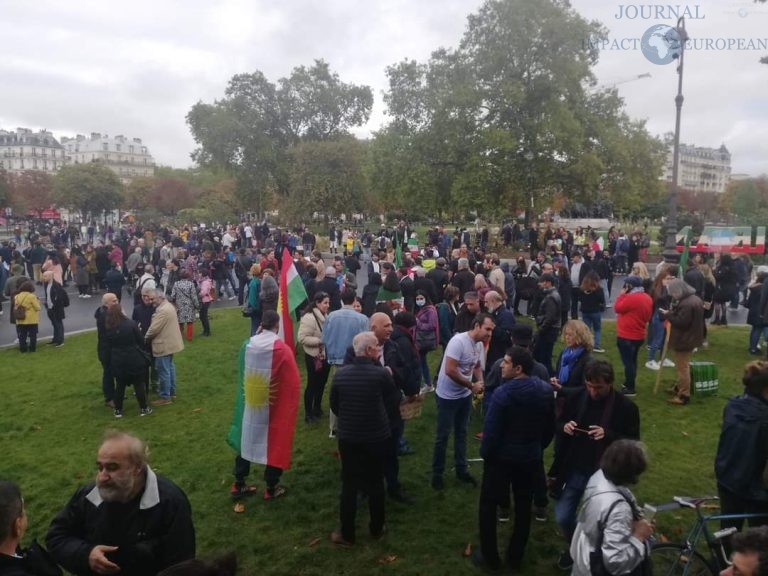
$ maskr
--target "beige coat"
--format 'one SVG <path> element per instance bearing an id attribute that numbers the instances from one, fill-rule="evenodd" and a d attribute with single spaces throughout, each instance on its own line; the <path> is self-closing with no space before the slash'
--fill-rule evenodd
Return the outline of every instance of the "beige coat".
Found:
<path id="1" fill-rule="evenodd" d="M 301 319 L 298 334 L 299 343 L 303 346 L 304 352 L 311 357 L 316 357 L 322 352 L 322 326 L 325 321 L 325 317 L 320 311 L 315 308 L 309 313 L 304 314 Z"/>
<path id="2" fill-rule="evenodd" d="M 182 337 L 177 320 L 176 309 L 170 302 L 163 300 L 153 314 L 151 323 L 145 337 L 148 342 L 151 342 L 153 356 L 157 357 L 166 356 L 180 352 L 184 349 Z"/>

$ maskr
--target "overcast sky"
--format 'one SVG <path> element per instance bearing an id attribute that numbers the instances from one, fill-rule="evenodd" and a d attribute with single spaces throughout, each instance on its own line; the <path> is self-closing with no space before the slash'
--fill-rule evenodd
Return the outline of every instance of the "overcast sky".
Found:
<path id="1" fill-rule="evenodd" d="M 359 135 L 366 135 L 386 121 L 381 93 L 386 86 L 384 67 L 409 57 L 424 62 L 437 46 L 456 47 L 466 24 L 466 16 L 481 6 L 481 0 L 289 0 L 281 3 L 258 0 L 110 1 L 0 0 L 0 37 L 4 38 L 0 67 L 0 128 L 48 128 L 57 137 L 96 132 L 142 138 L 159 164 L 188 167 L 194 144 L 183 118 L 196 100 L 210 102 L 221 96 L 231 75 L 260 69 L 273 82 L 298 65 L 311 64 L 314 58 L 324 58 L 344 81 L 370 85 L 376 98 L 370 123 Z M 757 63 L 768 51 L 727 49 L 693 50 L 686 52 L 682 128 L 682 142 L 716 147 L 723 143 L 732 151 L 734 173 L 768 174 L 768 66 Z M 631 117 L 647 119 L 650 132 L 660 135 L 674 129 L 675 64 L 663 66 L 650 63 L 637 48 L 622 49 L 604 49 L 596 72 L 601 86 L 617 84 Z M 691 5 L 687 28 L 692 38 L 763 40 L 768 39 L 768 5 L 756 5 L 750 0 L 703 0 Z M 611 40 L 638 38 L 655 23 L 674 24 L 674 20 L 630 18 L 639 6 L 607 0 L 572 0 L 573 7 L 587 18 L 600 20 L 609 30 Z M 652 77 L 624 82 L 646 72 Z"/>

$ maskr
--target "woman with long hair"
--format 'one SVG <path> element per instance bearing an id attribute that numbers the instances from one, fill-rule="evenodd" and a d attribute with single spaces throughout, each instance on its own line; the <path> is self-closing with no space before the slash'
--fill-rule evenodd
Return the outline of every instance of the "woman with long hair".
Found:
<path id="1" fill-rule="evenodd" d="M 307 376 L 307 385 L 304 395 L 305 423 L 312 424 L 323 416 L 321 405 L 323 394 L 330 370 L 330 366 L 326 358 L 322 335 L 324 325 L 330 304 L 329 294 L 319 290 L 304 311 L 300 321 L 298 333 L 298 341 L 303 346 Z"/>
<path id="2" fill-rule="evenodd" d="M 437 311 L 425 291 L 418 290 L 415 299 L 416 311 L 415 315 L 416 323 L 415 335 L 424 386 L 428 387 L 431 386 L 431 378 L 427 358 L 430 351 L 437 349 L 440 337 L 439 320 Z"/>
<path id="3" fill-rule="evenodd" d="M 150 360 L 144 349 L 144 339 L 136 323 L 125 316 L 119 304 L 108 308 L 105 320 L 105 334 L 106 356 L 109 360 L 111 371 L 116 381 L 116 388 L 114 398 L 114 418 L 123 418 L 123 404 L 126 387 L 133 385 L 135 394 L 140 410 L 140 416 L 144 416 L 152 413 L 152 409 L 147 405 L 146 388 L 146 380 L 147 370 Z"/>
<path id="4" fill-rule="evenodd" d="M 657 273 L 650 290 L 650 295 L 653 302 L 653 307 L 651 321 L 649 325 L 648 348 L 648 357 L 645 367 L 655 371 L 659 370 L 662 366 L 667 367 L 674 367 L 674 363 L 670 359 L 665 358 L 662 364 L 656 360 L 656 355 L 662 351 L 666 334 L 665 330 L 664 321 L 659 313 L 659 309 L 669 309 L 671 300 L 667 291 L 666 286 L 673 278 L 669 267 L 662 267 L 657 269 Z"/>
<path id="5" fill-rule="evenodd" d="M 600 285 L 600 278 L 596 272 L 590 271 L 585 276 L 579 288 L 579 300 L 581 308 L 582 321 L 591 329 L 594 339 L 594 352 L 602 353 L 606 351 L 601 348 L 601 329 L 602 315 L 606 308 L 605 293 Z"/>

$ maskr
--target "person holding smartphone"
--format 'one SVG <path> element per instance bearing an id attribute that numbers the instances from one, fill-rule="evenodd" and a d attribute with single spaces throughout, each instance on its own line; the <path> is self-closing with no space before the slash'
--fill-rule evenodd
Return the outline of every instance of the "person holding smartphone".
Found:
<path id="1" fill-rule="evenodd" d="M 633 402 L 614 389 L 614 369 L 608 361 L 594 359 L 587 363 L 584 372 L 585 386 L 576 393 L 568 396 L 565 405 L 556 425 L 559 437 L 558 488 L 563 491 L 555 506 L 555 518 L 569 547 L 576 527 L 576 512 L 590 478 L 598 469 L 601 458 L 606 449 L 616 440 L 624 438 L 639 440 L 640 420 L 638 408 Z M 564 570 L 570 569 L 573 563 L 569 550 L 564 550 L 560 555 L 557 566 Z"/>

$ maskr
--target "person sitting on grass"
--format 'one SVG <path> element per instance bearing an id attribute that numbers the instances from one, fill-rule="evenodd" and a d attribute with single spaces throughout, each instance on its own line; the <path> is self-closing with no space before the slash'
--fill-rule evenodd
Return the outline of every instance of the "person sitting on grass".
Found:
<path id="1" fill-rule="evenodd" d="M 0 576 L 59 576 L 63 573 L 47 552 L 35 542 L 26 550 L 21 550 L 20 543 L 27 529 L 28 521 L 23 498 L 19 489 L 15 483 L 7 481 L 0 481 Z"/>

